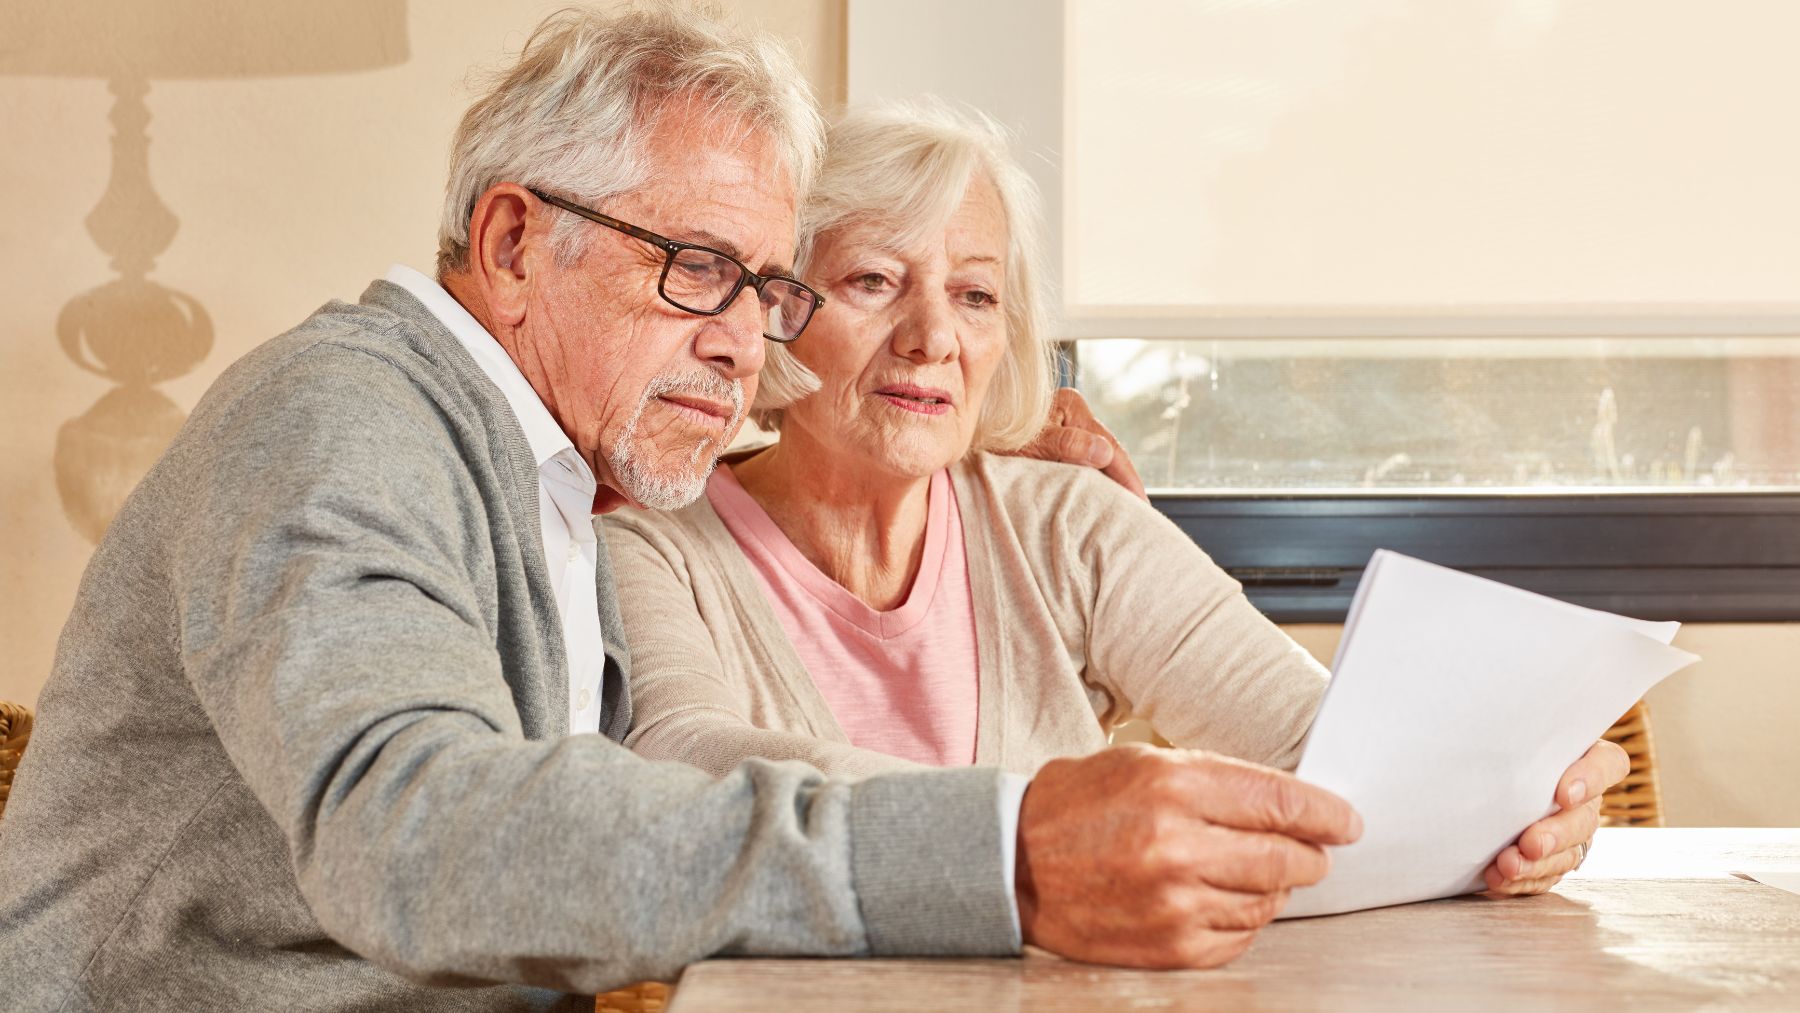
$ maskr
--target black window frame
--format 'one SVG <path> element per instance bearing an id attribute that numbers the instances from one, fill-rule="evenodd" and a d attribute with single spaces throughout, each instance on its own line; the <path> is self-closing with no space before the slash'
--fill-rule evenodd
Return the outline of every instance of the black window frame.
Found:
<path id="1" fill-rule="evenodd" d="M 1578 604 L 1646 619 L 1691 622 L 1780 622 L 1800 620 L 1800 493 L 1708 493 L 1509 496 L 1307 496 L 1152 494 L 1152 503 L 1241 583 L 1253 604 L 1281 623 L 1342 623 L 1367 561 L 1375 549 L 1385 548 Z"/>

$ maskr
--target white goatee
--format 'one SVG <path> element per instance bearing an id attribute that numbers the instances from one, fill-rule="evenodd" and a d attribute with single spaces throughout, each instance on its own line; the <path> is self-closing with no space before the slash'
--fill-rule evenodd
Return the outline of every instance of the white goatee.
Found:
<path id="1" fill-rule="evenodd" d="M 647 509 L 676 510 L 698 499 L 724 447 L 715 437 L 701 437 L 694 447 L 681 474 L 667 474 L 657 469 L 651 454 L 639 452 L 637 431 L 645 411 L 653 399 L 674 393 L 685 393 L 712 400 L 730 400 L 734 411 L 724 433 L 735 433 L 743 418 L 745 410 L 742 381 L 726 379 L 710 371 L 664 375 L 652 379 L 607 457 L 614 477 L 629 498 Z M 695 469 L 709 452 L 711 459 L 703 470 Z"/>

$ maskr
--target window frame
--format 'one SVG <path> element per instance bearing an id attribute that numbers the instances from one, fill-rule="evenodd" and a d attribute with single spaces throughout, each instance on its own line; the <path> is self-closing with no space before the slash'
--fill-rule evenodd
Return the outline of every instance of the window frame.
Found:
<path id="1" fill-rule="evenodd" d="M 1153 493 L 1151 503 L 1243 585 L 1249 600 L 1273 620 L 1284 623 L 1342 623 L 1368 559 L 1377 548 L 1386 548 L 1584 606 L 1646 619 L 1692 622 L 1800 622 L 1800 494 L 1707 492 L 1672 494 L 1267 496 Z"/>

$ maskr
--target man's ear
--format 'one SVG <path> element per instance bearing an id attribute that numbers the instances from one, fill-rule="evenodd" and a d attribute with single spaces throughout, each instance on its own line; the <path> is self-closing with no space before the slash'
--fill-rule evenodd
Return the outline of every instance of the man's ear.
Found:
<path id="1" fill-rule="evenodd" d="M 486 190 L 477 201 L 470 222 L 470 273 L 482 291 L 483 299 L 496 324 L 516 326 L 524 319 L 534 270 L 544 263 L 542 254 L 549 252 L 550 214 L 552 210 L 516 183 L 502 182 Z"/>

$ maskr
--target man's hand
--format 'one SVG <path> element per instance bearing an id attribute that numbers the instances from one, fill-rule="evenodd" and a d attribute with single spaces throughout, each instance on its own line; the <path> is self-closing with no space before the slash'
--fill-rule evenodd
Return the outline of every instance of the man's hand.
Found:
<path id="1" fill-rule="evenodd" d="M 1629 771 L 1629 756 L 1621 746 L 1601 739 L 1563 774 L 1554 796 L 1560 811 L 1528 827 L 1515 844 L 1502 851 L 1483 874 L 1490 891 L 1506 894 L 1536 894 L 1546 892 L 1584 860 L 1598 823 L 1603 793 L 1624 778 Z"/>
<path id="2" fill-rule="evenodd" d="M 1292 887 L 1319 882 L 1330 868 L 1324 845 L 1348 844 L 1362 834 L 1361 820 L 1345 801 L 1285 773 L 1212 754 L 1135 745 L 1108 749 L 1084 758 L 1052 761 L 1035 776 L 1022 802 L 1018 839 L 1016 888 L 1024 940 L 1074 960 L 1147 968 L 1211 967 L 1231 961 L 1249 947 L 1257 931 L 1280 912 Z"/>
<path id="3" fill-rule="evenodd" d="M 1096 467 L 1140 498 L 1148 500 L 1145 487 L 1122 445 L 1094 416 L 1081 394 L 1073 388 L 1059 388 L 1055 393 L 1048 423 L 1033 442 L 1015 452 L 1016 456 Z"/>

